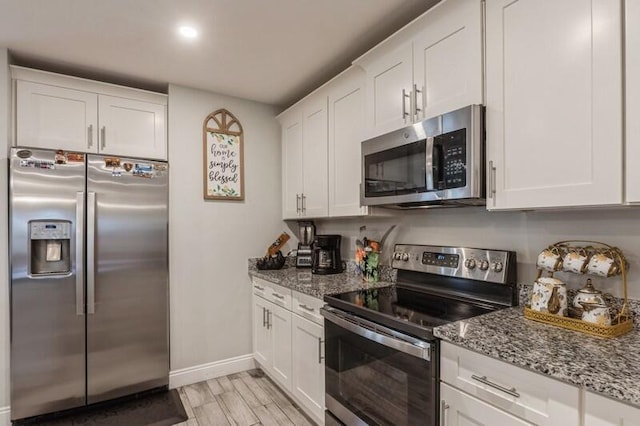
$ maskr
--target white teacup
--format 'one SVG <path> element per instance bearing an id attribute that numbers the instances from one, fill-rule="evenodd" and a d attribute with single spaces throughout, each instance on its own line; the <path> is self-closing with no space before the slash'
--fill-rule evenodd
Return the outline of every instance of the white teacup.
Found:
<path id="1" fill-rule="evenodd" d="M 585 250 L 573 250 L 568 252 L 563 259 L 562 269 L 565 271 L 582 274 L 586 271 L 589 261 L 589 257 Z"/>
<path id="2" fill-rule="evenodd" d="M 588 264 L 587 269 L 587 273 L 601 276 L 605 277 L 609 277 L 614 275 L 618 272 L 618 268 L 617 264 L 614 259 L 610 257 L 603 253 L 595 253 L 591 258 Z"/>
<path id="3" fill-rule="evenodd" d="M 539 255 L 537 259 L 537 264 L 538 268 L 549 271 L 557 271 L 562 269 L 562 265 L 563 261 L 562 256 L 560 252 L 556 247 L 552 247 L 544 250 Z"/>
<path id="4" fill-rule="evenodd" d="M 582 302 L 581 304 L 584 310 L 582 316 L 583 321 L 592 323 L 603 326 L 610 326 L 612 322 L 611 315 L 611 310 L 609 306 L 602 304 L 598 304 L 588 303 Z"/>

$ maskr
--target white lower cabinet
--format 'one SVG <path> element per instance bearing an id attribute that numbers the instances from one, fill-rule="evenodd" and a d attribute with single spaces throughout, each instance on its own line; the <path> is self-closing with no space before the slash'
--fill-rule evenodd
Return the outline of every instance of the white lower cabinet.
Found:
<path id="1" fill-rule="evenodd" d="M 324 396 L 325 392 L 324 385 L 324 364 L 323 347 L 324 331 L 323 327 L 299 316 L 294 314 L 292 320 L 293 378 L 292 392 L 305 407 L 321 419 L 324 415 Z"/>
<path id="2" fill-rule="evenodd" d="M 589 392 L 585 392 L 585 405 L 584 426 L 640 426 L 640 408 L 629 405 Z"/>
<path id="3" fill-rule="evenodd" d="M 465 426 L 476 425 L 481 426 L 514 425 L 532 425 L 529 422 L 522 420 L 491 405 L 443 383 L 441 385 L 441 420 L 440 424 L 444 426 Z"/>
<path id="4" fill-rule="evenodd" d="M 324 337 L 323 318 L 318 311 L 324 304 L 322 300 L 255 278 L 253 282 L 253 334 L 252 338 L 254 359 L 273 380 L 318 424 L 324 424 L 325 396 L 324 369 Z"/>
<path id="5" fill-rule="evenodd" d="M 452 424 L 534 424 L 542 426 L 579 426 L 581 421 L 581 392 L 579 388 L 498 360 L 443 342 L 441 348 L 441 394 L 444 395 L 444 386 L 449 385 L 454 387 L 459 391 L 469 397 L 489 405 L 506 416 L 515 416 L 521 423 L 491 423 L 486 406 L 468 400 L 459 410 L 469 419 L 478 419 L 479 423 L 448 423 Z M 441 403 L 452 404 L 443 397 Z"/>

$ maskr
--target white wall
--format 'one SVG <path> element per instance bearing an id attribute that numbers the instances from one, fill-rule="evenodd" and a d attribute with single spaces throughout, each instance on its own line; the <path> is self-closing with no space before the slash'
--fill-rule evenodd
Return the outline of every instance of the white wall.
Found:
<path id="1" fill-rule="evenodd" d="M 393 252 L 393 244 L 398 243 L 448 245 L 513 250 L 517 252 L 519 282 L 531 282 L 535 279 L 537 255 L 549 244 L 562 240 L 595 240 L 617 246 L 622 249 L 631 265 L 628 278 L 630 298 L 640 299 L 640 208 L 623 208 L 602 210 L 543 211 L 527 212 L 488 212 L 482 207 L 468 208 L 452 208 L 396 212 L 392 218 L 366 218 L 317 222 L 318 233 L 338 233 L 343 235 L 343 258 L 353 258 L 352 238 L 361 236 L 359 229 L 362 224 L 368 228 L 362 235 L 377 240 L 391 224 L 398 224 L 383 247 L 384 263 L 389 263 L 389 254 Z M 604 279 L 593 279 L 596 287 L 605 289 L 617 295 L 622 295 L 621 282 L 618 278 Z M 564 273 L 556 275 L 574 287 L 581 287 L 586 280 L 585 276 Z"/>
<path id="2" fill-rule="evenodd" d="M 247 258 L 263 255 L 267 247 L 286 227 L 281 219 L 280 164 L 280 129 L 275 119 L 276 109 L 267 105 L 178 86 L 170 85 L 169 90 L 170 235 L 171 363 L 172 371 L 227 359 L 251 353 L 251 289 L 247 272 Z M 244 131 L 245 155 L 245 202 L 204 201 L 202 193 L 202 129 L 205 116 L 220 108 L 226 108 L 240 120 Z"/>
<path id="3" fill-rule="evenodd" d="M 9 309 L 8 262 L 7 243 L 8 239 L 7 166 L 7 153 L 9 142 L 9 102 L 10 96 L 9 87 L 8 53 L 6 49 L 0 47 L 0 201 L 0 257 L 0 424 L 2 424 L 4 408 L 10 405 L 9 382 Z"/>

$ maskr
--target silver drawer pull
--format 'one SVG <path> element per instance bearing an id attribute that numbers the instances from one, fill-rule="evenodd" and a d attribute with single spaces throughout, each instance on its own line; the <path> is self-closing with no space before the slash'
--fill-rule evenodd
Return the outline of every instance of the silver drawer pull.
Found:
<path id="1" fill-rule="evenodd" d="M 280 295 L 276 293 L 273 293 L 273 296 L 281 300 L 284 300 L 285 298 L 285 296 Z"/>
<path id="2" fill-rule="evenodd" d="M 518 394 L 515 387 L 510 388 L 510 389 L 494 383 L 488 380 L 486 376 L 480 376 L 472 375 L 471 378 L 482 383 L 499 390 L 512 396 L 519 398 L 521 394 Z"/>
<path id="3" fill-rule="evenodd" d="M 306 304 L 300 304 L 299 307 L 309 312 L 315 312 L 315 309 L 307 306 Z"/>
<path id="4" fill-rule="evenodd" d="M 254 288 L 260 291 L 264 291 L 266 289 L 263 287 L 261 287 L 257 285 L 254 285 Z"/>

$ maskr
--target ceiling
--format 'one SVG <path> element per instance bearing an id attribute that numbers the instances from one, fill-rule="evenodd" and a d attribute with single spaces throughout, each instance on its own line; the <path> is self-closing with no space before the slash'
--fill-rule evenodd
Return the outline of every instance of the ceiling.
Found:
<path id="1" fill-rule="evenodd" d="M 9 48 L 14 63 L 156 90 L 165 90 L 168 82 L 286 107 L 347 67 L 357 57 L 439 1 L 437 0 L 83 0 L 0 0 L 0 45 Z M 177 25 L 187 22 L 199 29 L 200 35 L 196 41 L 187 41 L 177 36 Z"/>

